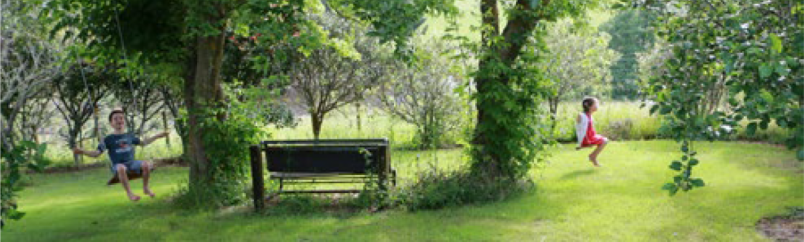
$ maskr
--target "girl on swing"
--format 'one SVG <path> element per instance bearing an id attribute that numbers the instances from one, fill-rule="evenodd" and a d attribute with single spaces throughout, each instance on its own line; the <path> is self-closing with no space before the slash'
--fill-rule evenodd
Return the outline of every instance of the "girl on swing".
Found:
<path id="1" fill-rule="evenodd" d="M 592 114 L 598 110 L 598 105 L 599 101 L 595 98 L 587 97 L 582 100 L 583 112 L 577 116 L 576 126 L 577 144 L 576 150 L 594 146 L 598 147 L 589 155 L 589 159 L 596 167 L 600 167 L 597 158 L 600 153 L 605 147 L 609 140 L 605 137 L 597 134 L 594 128 Z"/>
<path id="2" fill-rule="evenodd" d="M 143 180 L 143 192 L 152 198 L 156 195 L 149 189 L 149 180 L 150 174 L 153 164 L 149 161 L 134 160 L 135 152 L 133 145 L 140 145 L 145 146 L 160 138 L 167 137 L 169 133 L 163 132 L 152 137 L 142 140 L 130 133 L 126 133 L 125 124 L 125 113 L 121 110 L 113 110 L 109 116 L 109 120 L 115 132 L 103 138 L 103 142 L 98 145 L 98 149 L 93 151 L 88 151 L 78 148 L 72 149 L 75 154 L 97 157 L 101 155 L 105 150 L 109 150 L 109 157 L 112 163 L 111 172 L 117 175 L 130 200 L 135 202 L 140 200 L 140 197 L 134 194 L 130 188 L 127 172 L 131 172 L 142 176 Z"/>

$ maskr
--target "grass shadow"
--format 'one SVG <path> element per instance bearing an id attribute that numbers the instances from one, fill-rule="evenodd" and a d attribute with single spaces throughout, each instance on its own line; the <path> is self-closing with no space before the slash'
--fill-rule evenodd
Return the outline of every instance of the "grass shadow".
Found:
<path id="1" fill-rule="evenodd" d="M 578 170 L 564 174 L 565 175 L 561 176 L 559 180 L 566 180 L 575 179 L 583 176 L 587 176 L 596 173 L 596 169 L 588 169 L 584 170 Z"/>

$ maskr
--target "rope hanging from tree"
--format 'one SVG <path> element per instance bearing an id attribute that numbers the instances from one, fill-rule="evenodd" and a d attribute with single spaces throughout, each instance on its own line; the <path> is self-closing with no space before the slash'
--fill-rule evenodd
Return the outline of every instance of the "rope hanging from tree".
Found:
<path id="1" fill-rule="evenodd" d="M 127 56 L 127 52 L 120 25 L 119 17 L 119 13 L 116 7 L 114 9 L 116 26 L 118 31 L 119 39 L 123 53 L 123 58 L 124 62 L 128 60 Z M 135 95 L 133 86 L 132 82 L 130 78 L 128 78 L 128 82 L 132 97 L 132 108 L 133 110 L 137 110 Z"/>
<path id="2" fill-rule="evenodd" d="M 83 61 L 80 56 L 76 53 L 83 82 L 88 92 L 89 100 L 93 110 L 94 119 L 96 127 L 98 126 L 98 109 L 96 104 L 92 95 L 92 91 L 89 86 L 84 73 L 83 66 Z M 119 39 L 123 53 L 123 60 L 125 65 L 128 59 L 125 44 L 122 33 L 122 29 L 120 25 L 119 17 L 119 13 L 116 7 L 114 8 L 115 16 L 115 21 L 118 32 Z M 137 110 L 137 106 L 136 95 L 131 79 L 127 78 L 128 83 L 131 94 L 131 105 L 133 110 Z M 107 183 L 107 185 L 111 185 L 120 182 L 116 173 Z M 133 180 L 141 177 L 141 174 L 131 173 L 128 176 L 129 180 Z M 98 143 L 102 142 L 101 134 L 96 134 L 98 139 Z"/>

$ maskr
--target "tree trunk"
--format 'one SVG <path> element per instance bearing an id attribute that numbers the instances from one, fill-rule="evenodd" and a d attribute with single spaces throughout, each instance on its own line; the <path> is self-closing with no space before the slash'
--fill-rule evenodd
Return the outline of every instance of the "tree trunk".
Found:
<path id="1" fill-rule="evenodd" d="M 498 165 L 499 160 L 493 153 L 488 151 L 485 146 L 489 138 L 487 132 L 484 128 L 489 126 L 488 122 L 495 122 L 486 117 L 486 109 L 491 107 L 491 103 L 484 98 L 478 98 L 475 103 L 477 111 L 477 116 L 473 140 L 472 142 L 475 147 L 474 162 L 471 169 L 474 171 L 482 171 L 488 175 L 495 176 L 499 176 L 501 172 Z M 485 48 L 491 48 L 488 44 L 493 38 L 499 34 L 499 24 L 497 4 L 497 0 L 482 0 L 480 6 L 482 21 L 482 26 L 490 28 L 481 32 L 481 38 Z M 490 82 L 499 81 L 488 77 L 482 77 L 478 76 L 475 83 L 478 94 L 483 93 L 487 93 L 490 91 L 487 87 Z M 479 73 L 484 74 L 484 70 L 490 70 L 489 63 L 492 60 L 490 56 L 484 56 L 478 63 Z M 491 53 L 486 54 L 491 55 Z"/>
<path id="2" fill-rule="evenodd" d="M 799 95 L 799 108 L 803 110 L 804 110 L 804 90 L 801 90 L 801 93 Z"/>
<path id="3" fill-rule="evenodd" d="M 163 129 L 167 132 L 169 132 L 170 127 L 168 127 L 167 121 L 167 117 L 166 113 L 163 108 L 163 110 L 161 112 L 163 124 Z M 169 149 L 170 147 L 170 140 L 169 138 L 165 138 L 166 145 Z M 164 109 L 164 106 L 163 107 Z"/>
<path id="4" fill-rule="evenodd" d="M 357 129 L 359 133 L 362 129 L 361 121 L 360 106 L 361 108 L 360 102 L 356 102 L 356 115 Z"/>
<path id="5" fill-rule="evenodd" d="M 94 133 L 95 137 L 100 145 L 100 142 L 101 144 L 103 138 L 101 135 L 99 123 L 99 110 L 97 106 L 94 106 L 93 110 L 94 114 L 94 127 L 95 125 Z"/>
<path id="6" fill-rule="evenodd" d="M 313 131 L 315 141 L 316 140 L 318 140 L 320 136 L 320 132 L 325 114 L 321 113 L 323 114 L 311 114 L 311 118 Z"/>
<path id="7" fill-rule="evenodd" d="M 509 20 L 503 31 L 499 30 L 500 26 L 498 4 L 496 0 L 482 0 L 480 6 L 482 21 L 485 30 L 481 34 L 481 40 L 485 49 L 478 64 L 478 68 L 480 75 L 476 77 L 475 85 L 478 94 L 492 93 L 491 84 L 499 83 L 508 86 L 510 78 L 504 73 L 498 73 L 496 65 L 503 65 L 511 67 L 520 54 L 523 47 L 539 19 L 532 14 L 525 14 L 521 13 L 507 16 Z M 480 97 L 476 99 L 477 119 L 472 143 L 476 147 L 473 156 L 475 160 L 472 165 L 471 170 L 475 172 L 481 172 L 493 179 L 510 176 L 513 174 L 504 174 L 503 165 L 508 160 L 501 160 L 499 152 L 505 152 L 486 147 L 493 135 L 497 135 L 494 139 L 505 139 L 509 137 L 499 137 L 493 127 L 500 125 L 494 116 L 489 115 L 490 111 L 503 105 L 498 100 Z M 522 0 L 517 0 L 515 8 L 521 11 L 533 11 L 532 1 Z M 549 4 L 550 0 L 545 0 L 540 2 L 538 7 L 542 8 Z M 505 44 L 494 43 L 501 35 L 504 39 Z"/>
<path id="8" fill-rule="evenodd" d="M 197 37 L 189 59 L 184 91 L 186 105 L 188 113 L 188 146 L 185 154 L 190 163 L 190 190 L 201 189 L 206 189 L 213 180 L 209 159 L 206 154 L 202 138 L 205 130 L 199 125 L 210 119 L 226 120 L 224 115 L 210 116 L 203 111 L 224 106 L 221 85 L 220 71 L 222 66 L 225 31 L 221 30 L 219 35 L 201 37 Z M 222 16 L 206 19 L 211 22 L 221 21 Z"/>
<path id="9" fill-rule="evenodd" d="M 548 98 L 550 112 L 551 116 L 550 115 L 551 121 L 551 132 L 554 130 L 557 125 L 557 110 L 559 102 L 559 98 L 557 97 L 550 97 L 552 98 Z"/>
<path id="10" fill-rule="evenodd" d="M 79 136 L 81 133 L 82 128 L 83 124 L 78 120 L 73 120 L 73 127 L 69 132 L 69 138 L 68 142 L 71 149 L 72 148 L 79 147 L 80 138 Z M 74 155 L 74 165 L 78 168 L 81 164 L 81 155 L 75 154 Z M 80 117 L 77 118 L 80 119 Z M 78 115 L 77 113 L 76 116 Z"/>
<path id="11" fill-rule="evenodd" d="M 176 122 L 174 119 L 174 127 L 180 139 L 182 147 L 182 152 L 181 156 L 184 161 L 190 160 L 187 155 L 188 153 L 189 142 L 188 133 L 188 129 L 186 125 L 182 122 Z M 179 110 L 178 103 L 174 103 L 168 106 L 169 110 L 170 110 L 173 117 L 179 117 Z"/>
<path id="12" fill-rule="evenodd" d="M 31 127 L 32 131 L 32 139 L 35 143 L 39 144 L 40 143 L 39 140 L 38 132 L 38 127 L 34 126 Z"/>

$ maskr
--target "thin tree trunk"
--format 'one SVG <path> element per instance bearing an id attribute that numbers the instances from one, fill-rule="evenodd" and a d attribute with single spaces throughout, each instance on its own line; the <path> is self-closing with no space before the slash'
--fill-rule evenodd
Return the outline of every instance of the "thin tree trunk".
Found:
<path id="1" fill-rule="evenodd" d="M 356 102 L 356 111 L 357 115 L 356 116 L 357 126 L 358 132 L 361 132 L 362 130 L 361 119 L 360 106 L 361 108 L 360 102 Z"/>
<path id="2" fill-rule="evenodd" d="M 324 117 L 324 114 L 311 114 L 311 118 L 313 131 L 314 139 L 318 140 L 320 136 L 320 132 L 322 125 Z"/>
<path id="3" fill-rule="evenodd" d="M 182 122 L 178 122 L 174 121 L 174 127 L 180 139 L 182 147 L 182 153 L 181 155 L 183 160 L 188 160 L 189 158 L 187 157 L 189 144 L 189 138 L 187 137 L 188 129 L 186 125 Z M 175 104 L 169 105 L 169 109 L 173 117 L 179 117 L 179 109 L 178 104 L 174 103 Z"/>
<path id="4" fill-rule="evenodd" d="M 169 132 L 170 127 L 168 127 L 167 117 L 166 113 L 163 108 L 161 113 L 162 115 L 163 125 L 163 129 L 167 132 Z M 166 145 L 169 149 L 170 147 L 170 140 L 169 138 L 165 138 Z"/>
<path id="5" fill-rule="evenodd" d="M 32 131 L 32 139 L 35 143 L 39 144 L 39 137 L 37 131 L 38 131 L 38 127 L 34 126 L 31 127 Z"/>
<path id="6" fill-rule="evenodd" d="M 799 95 L 799 108 L 803 110 L 804 110 L 804 91 L 803 89 Z"/>
<path id="7" fill-rule="evenodd" d="M 551 130 L 554 130 L 557 125 L 557 110 L 559 101 L 559 97 L 550 97 L 552 98 L 548 98 L 550 112 L 551 116 L 550 115 L 551 121 Z"/>
<path id="8" fill-rule="evenodd" d="M 82 124 L 79 116 L 81 112 L 79 108 L 79 113 L 75 114 L 76 119 L 73 120 L 73 126 L 71 130 L 69 130 L 69 144 L 71 148 L 80 147 L 81 132 L 83 124 Z M 74 154 L 74 165 L 77 167 L 81 165 L 82 161 L 80 155 Z"/>

